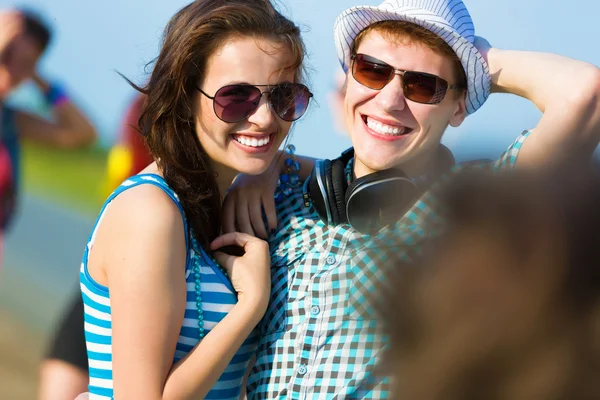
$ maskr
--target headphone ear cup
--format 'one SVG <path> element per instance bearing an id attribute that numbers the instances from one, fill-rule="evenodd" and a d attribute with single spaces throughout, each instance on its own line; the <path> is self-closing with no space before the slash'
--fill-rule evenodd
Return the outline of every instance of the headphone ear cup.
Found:
<path id="1" fill-rule="evenodd" d="M 345 194 L 344 200 L 346 209 L 346 219 L 352 224 L 353 219 L 355 214 L 363 215 L 365 213 L 361 210 L 357 210 L 357 207 L 353 203 L 353 197 L 354 193 L 361 190 L 362 186 L 369 183 L 372 179 L 372 175 L 368 174 L 360 178 L 356 178 L 349 184 Z"/>
<path id="2" fill-rule="evenodd" d="M 369 174 L 354 181 L 349 186 L 345 196 L 348 223 L 360 232 L 371 233 L 379 229 L 386 224 L 399 220 L 414 203 L 420 192 L 417 186 L 400 170 L 385 170 Z"/>
<path id="3" fill-rule="evenodd" d="M 328 197 L 331 190 L 328 186 L 327 182 L 329 179 L 331 168 L 329 160 L 317 160 L 309 179 L 308 188 L 309 189 L 311 202 L 313 207 L 319 216 L 321 220 L 325 221 L 330 225 L 332 217 L 329 203 L 330 201 Z"/>
<path id="4" fill-rule="evenodd" d="M 334 224 L 336 225 L 347 222 L 346 213 L 346 201 L 345 199 L 347 187 L 347 182 L 345 176 L 345 164 L 340 160 L 333 160 L 331 163 L 331 170 L 330 179 L 332 188 L 330 198 L 330 203 L 332 211 L 332 215 L 334 216 Z"/>

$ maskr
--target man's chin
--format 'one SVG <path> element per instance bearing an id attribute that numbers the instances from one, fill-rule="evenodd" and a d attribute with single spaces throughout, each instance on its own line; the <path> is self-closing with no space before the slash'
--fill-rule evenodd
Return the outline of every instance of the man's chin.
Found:
<path id="1" fill-rule="evenodd" d="M 397 163 L 392 161 L 386 162 L 382 162 L 382 160 L 370 160 L 369 160 L 357 162 L 355 168 L 355 172 L 358 177 L 390 169 L 396 167 Z"/>
<path id="2" fill-rule="evenodd" d="M 398 166 L 398 164 L 396 163 L 388 163 L 384 164 L 380 164 L 368 166 L 368 169 L 373 173 L 387 170 L 392 169 Z"/>
<path id="3" fill-rule="evenodd" d="M 381 153 L 373 155 L 362 159 L 364 166 L 368 168 L 373 171 L 379 171 L 397 168 L 406 163 L 413 158 L 412 152 L 403 152 L 403 154 L 386 155 Z"/>
<path id="4" fill-rule="evenodd" d="M 356 151 L 357 156 L 365 166 L 374 171 L 380 171 L 395 168 L 411 160 L 419 153 L 418 149 L 402 147 L 378 146 L 371 146 L 363 149 L 363 151 Z"/>

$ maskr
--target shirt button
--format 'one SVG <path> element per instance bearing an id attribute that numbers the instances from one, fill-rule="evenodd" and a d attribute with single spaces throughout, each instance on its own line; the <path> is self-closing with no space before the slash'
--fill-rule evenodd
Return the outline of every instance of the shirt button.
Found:
<path id="1" fill-rule="evenodd" d="M 329 255 L 326 260 L 326 262 L 328 265 L 332 265 L 335 264 L 336 260 L 335 256 L 333 255 Z"/>
<path id="2" fill-rule="evenodd" d="M 307 373 L 307 367 L 303 364 L 301 364 L 298 368 L 298 370 L 297 370 L 299 374 L 303 375 Z"/>
<path id="3" fill-rule="evenodd" d="M 315 305 L 311 307 L 311 314 L 313 315 L 317 315 L 320 313 L 320 309 L 319 306 Z"/>

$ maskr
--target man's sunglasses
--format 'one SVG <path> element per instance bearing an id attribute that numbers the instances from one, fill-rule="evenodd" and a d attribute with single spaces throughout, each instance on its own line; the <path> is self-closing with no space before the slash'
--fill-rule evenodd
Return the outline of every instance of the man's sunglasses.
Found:
<path id="1" fill-rule="evenodd" d="M 422 72 L 409 71 L 397 69 L 382 61 L 370 56 L 363 54 L 352 55 L 352 74 L 355 80 L 364 86 L 376 90 L 381 90 L 397 75 L 401 76 L 402 86 L 405 98 L 418 103 L 427 104 L 437 104 L 441 102 L 449 89 L 462 89 L 463 85 L 449 85 L 447 81 L 435 75 Z"/>
<path id="2" fill-rule="evenodd" d="M 304 114 L 308 107 L 310 99 L 313 95 L 305 85 L 297 83 L 282 83 L 274 85 L 260 85 L 238 84 L 229 85 L 219 88 L 214 96 L 210 96 L 198 87 L 197 89 L 205 96 L 213 101 L 213 106 L 216 116 L 223 121 L 229 123 L 234 123 L 239 122 L 247 118 L 255 112 L 258 107 L 263 94 L 268 93 L 270 107 L 282 120 L 290 122 L 297 120 Z M 258 87 L 269 87 L 264 92 Z"/>

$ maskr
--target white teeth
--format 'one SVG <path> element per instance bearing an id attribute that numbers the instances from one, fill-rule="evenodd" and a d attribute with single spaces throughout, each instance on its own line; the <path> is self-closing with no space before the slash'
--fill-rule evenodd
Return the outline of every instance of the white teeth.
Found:
<path id="1" fill-rule="evenodd" d="M 405 127 L 401 128 L 384 124 L 371 118 L 367 117 L 367 126 L 378 133 L 386 135 L 401 135 L 409 131 L 409 128 Z"/>
<path id="2" fill-rule="evenodd" d="M 254 138 L 235 135 L 234 138 L 236 141 L 246 146 L 253 147 L 260 147 L 264 146 L 269 143 L 270 139 L 270 135 L 264 138 L 258 139 Z"/>

